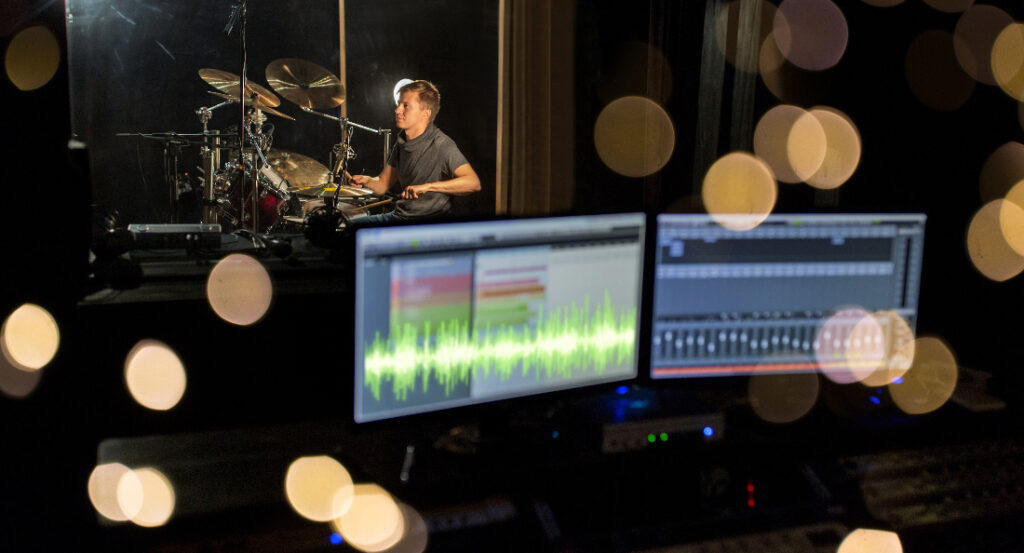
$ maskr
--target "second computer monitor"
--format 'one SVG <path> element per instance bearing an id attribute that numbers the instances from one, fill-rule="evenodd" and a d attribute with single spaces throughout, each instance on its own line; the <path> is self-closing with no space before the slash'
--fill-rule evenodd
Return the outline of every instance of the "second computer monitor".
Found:
<path id="1" fill-rule="evenodd" d="M 752 230 L 740 231 L 724 228 L 707 215 L 685 214 L 660 214 L 657 219 L 651 337 L 651 378 L 678 378 L 814 371 L 848 371 L 893 359 L 915 328 L 923 252 L 925 216 L 920 214 L 774 214 Z"/>

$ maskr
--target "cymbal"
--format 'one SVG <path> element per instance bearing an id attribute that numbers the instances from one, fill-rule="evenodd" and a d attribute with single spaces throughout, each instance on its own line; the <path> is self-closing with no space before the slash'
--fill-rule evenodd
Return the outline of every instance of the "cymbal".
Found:
<path id="1" fill-rule="evenodd" d="M 199 70 L 198 74 L 203 80 L 221 92 L 229 95 L 234 98 L 239 98 L 241 89 L 240 84 L 241 79 L 238 75 L 225 71 L 209 68 L 204 68 Z M 246 83 L 247 96 L 254 92 L 264 105 L 271 107 L 276 107 L 280 105 L 280 99 L 271 91 L 249 80 Z"/>
<path id="2" fill-rule="evenodd" d="M 261 96 L 257 96 L 255 100 L 255 106 L 262 111 L 284 118 L 295 121 L 294 117 L 290 116 L 271 107 L 265 104 L 264 103 Z M 213 91 L 206 91 L 212 95 L 233 102 L 237 102 L 238 98 L 225 93 Z M 245 105 L 253 105 L 253 100 L 246 98 L 245 101 Z"/>
<path id="3" fill-rule="evenodd" d="M 335 107 L 343 103 L 345 99 L 345 89 L 338 78 L 325 68 L 310 62 L 294 58 L 280 58 L 269 63 L 266 69 L 266 78 L 271 87 L 287 100 L 312 109 L 325 109 Z"/>
<path id="4" fill-rule="evenodd" d="M 275 150 L 266 156 L 268 164 L 290 184 L 288 191 L 302 194 L 302 190 L 319 190 L 330 181 L 330 173 L 327 167 L 312 158 L 293 152 Z"/>

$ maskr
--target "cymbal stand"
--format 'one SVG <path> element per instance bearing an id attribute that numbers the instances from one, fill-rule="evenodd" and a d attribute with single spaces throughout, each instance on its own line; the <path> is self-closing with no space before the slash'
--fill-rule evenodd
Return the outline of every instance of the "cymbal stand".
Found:
<path id="1" fill-rule="evenodd" d="M 196 110 L 203 128 L 202 133 L 204 137 L 204 142 L 200 150 L 202 165 L 204 186 L 202 208 L 202 223 L 216 224 L 218 220 L 218 205 L 215 195 L 215 185 L 216 171 L 220 164 L 220 141 L 219 130 L 209 131 L 208 126 L 214 110 L 232 102 L 225 101 L 210 107 L 202 107 Z"/>
<path id="2" fill-rule="evenodd" d="M 352 130 L 356 128 L 385 137 L 383 163 L 387 164 L 390 148 L 390 142 L 391 130 L 382 128 L 375 129 L 352 121 L 345 117 L 338 117 L 320 112 L 304 106 L 299 106 L 303 111 L 339 122 L 341 130 L 342 140 L 332 148 L 332 152 L 330 180 L 336 187 L 341 185 L 347 173 L 347 161 L 355 158 L 356 154 L 350 144 Z M 336 192 L 330 206 L 330 210 L 335 210 L 340 194 L 337 187 Z"/>

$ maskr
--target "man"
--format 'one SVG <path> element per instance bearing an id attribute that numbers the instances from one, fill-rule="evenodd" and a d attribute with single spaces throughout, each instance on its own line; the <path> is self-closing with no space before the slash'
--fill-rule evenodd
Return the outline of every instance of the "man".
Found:
<path id="1" fill-rule="evenodd" d="M 397 184 L 401 194 L 392 212 L 364 217 L 357 220 L 359 225 L 402 222 L 442 216 L 451 209 L 451 196 L 469 194 L 480 190 L 480 180 L 453 140 L 436 127 L 433 122 L 440 108 L 440 95 L 436 87 L 428 81 L 418 80 L 403 86 L 399 91 L 399 101 L 395 111 L 396 126 L 400 129 L 395 147 L 386 166 L 378 176 L 356 175 L 351 180 L 352 185 L 371 189 L 376 195 L 382 195 Z"/>

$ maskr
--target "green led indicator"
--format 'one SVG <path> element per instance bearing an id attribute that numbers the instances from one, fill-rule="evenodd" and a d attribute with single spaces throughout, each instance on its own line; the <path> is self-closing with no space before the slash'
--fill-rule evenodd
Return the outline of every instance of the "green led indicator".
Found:
<path id="1" fill-rule="evenodd" d="M 666 442 L 668 439 L 668 434 L 663 432 L 660 435 L 660 439 L 662 442 Z"/>
<path id="2" fill-rule="evenodd" d="M 802 221 L 800 220 L 795 220 L 793 224 L 798 227 L 801 226 L 802 226 Z"/>
<path id="3" fill-rule="evenodd" d="M 413 247 L 418 247 L 420 243 L 419 240 L 413 240 L 411 241 L 410 242 L 410 246 Z"/>
<path id="4" fill-rule="evenodd" d="M 654 443 L 656 440 L 656 438 L 654 434 L 649 434 L 648 436 L 648 440 L 650 443 Z"/>

